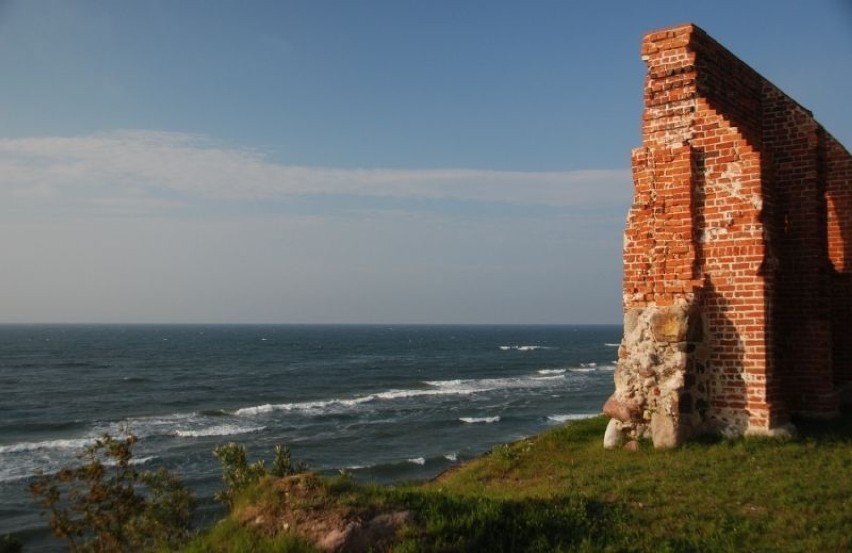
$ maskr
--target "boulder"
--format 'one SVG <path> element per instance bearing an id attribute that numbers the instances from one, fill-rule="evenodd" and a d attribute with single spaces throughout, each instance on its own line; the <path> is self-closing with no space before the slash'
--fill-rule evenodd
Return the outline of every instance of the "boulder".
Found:
<path id="1" fill-rule="evenodd" d="M 612 395 L 603 406 L 603 413 L 622 422 L 627 422 L 633 420 L 637 420 L 641 418 L 641 409 L 639 405 L 632 401 L 623 400 L 614 395 Z"/>
<path id="2" fill-rule="evenodd" d="M 605 433 L 603 443 L 605 449 L 612 449 L 617 448 L 620 446 L 622 439 L 621 424 L 616 418 L 611 418 L 608 424 Z"/>
<path id="3" fill-rule="evenodd" d="M 655 448 L 671 448 L 679 445 L 679 439 L 677 429 L 677 424 L 673 417 L 663 413 L 656 412 L 651 415 L 650 427 L 652 440 Z"/>

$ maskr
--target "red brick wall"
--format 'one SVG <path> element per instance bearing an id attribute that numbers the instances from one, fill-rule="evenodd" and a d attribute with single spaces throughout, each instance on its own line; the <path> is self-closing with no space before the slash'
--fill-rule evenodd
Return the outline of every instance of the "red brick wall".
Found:
<path id="1" fill-rule="evenodd" d="M 825 162 L 825 187 L 827 218 L 827 241 L 829 258 L 831 262 L 830 271 L 832 332 L 834 382 L 836 389 L 849 391 L 852 386 L 852 308 L 852 183 L 852 156 L 831 136 L 823 135 L 823 151 Z"/>
<path id="2" fill-rule="evenodd" d="M 852 379 L 852 339 L 843 339 L 852 322 L 852 170 L 849 153 L 823 130 L 805 110 L 694 25 L 684 25 L 650 33 L 643 39 L 642 56 L 648 67 L 644 93 L 643 146 L 632 153 L 635 193 L 625 233 L 624 262 L 624 311 L 687 304 L 695 307 L 701 343 L 691 343 L 683 393 L 702 402 L 705 426 L 729 433 L 767 430 L 786 423 L 790 413 L 831 414 L 837 410 L 837 386 Z"/>

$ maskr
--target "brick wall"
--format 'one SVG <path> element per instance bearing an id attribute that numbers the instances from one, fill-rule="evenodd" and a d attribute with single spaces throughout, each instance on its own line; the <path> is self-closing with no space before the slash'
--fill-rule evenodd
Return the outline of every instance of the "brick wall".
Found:
<path id="1" fill-rule="evenodd" d="M 643 145 L 633 151 L 634 201 L 628 214 L 624 251 L 625 338 L 619 351 L 616 390 L 604 409 L 614 419 L 608 432 L 610 442 L 651 434 L 658 445 L 674 445 L 694 434 L 712 431 L 726 434 L 769 433 L 786 425 L 791 414 L 833 415 L 838 409 L 838 391 L 852 381 L 852 340 L 845 339 L 852 324 L 852 162 L 849 153 L 814 121 L 812 115 L 693 24 L 648 33 L 642 42 L 642 58 L 647 65 L 642 122 Z"/>

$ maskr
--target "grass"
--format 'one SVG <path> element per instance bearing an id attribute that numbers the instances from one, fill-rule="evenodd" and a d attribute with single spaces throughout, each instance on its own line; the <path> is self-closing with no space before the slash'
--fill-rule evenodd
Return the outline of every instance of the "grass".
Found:
<path id="1" fill-rule="evenodd" d="M 220 522 L 209 531 L 193 540 L 183 551 L 187 553 L 254 553 L 258 552 L 281 553 L 311 553 L 316 550 L 305 540 L 288 533 L 283 533 L 273 536 L 265 535 L 237 522 L 229 517 Z"/>
<path id="2" fill-rule="evenodd" d="M 399 552 L 428 551 L 642 551 L 700 552 L 749 551 L 784 552 L 839 552 L 852 550 L 852 415 L 827 423 L 799 423 L 800 437 L 792 440 L 757 439 L 710 440 L 671 450 L 655 450 L 646 443 L 636 451 L 602 449 L 602 438 L 606 423 L 604 418 L 575 422 L 513 444 L 498 446 L 489 454 L 461 466 L 428 483 L 393 486 L 365 486 L 343 479 L 322 479 L 313 475 L 283 487 L 264 483 L 248 491 L 230 518 L 203 537 L 212 544 L 232 539 L 249 540 L 253 534 L 268 540 L 293 539 L 290 532 L 280 531 L 282 517 L 326 516 L 346 520 L 368 517 L 377 512 L 406 509 L 414 516 L 393 542 L 381 548 Z M 187 551 L 309 551 L 304 541 L 280 542 L 269 548 L 259 542 L 249 549 L 191 548 Z"/>

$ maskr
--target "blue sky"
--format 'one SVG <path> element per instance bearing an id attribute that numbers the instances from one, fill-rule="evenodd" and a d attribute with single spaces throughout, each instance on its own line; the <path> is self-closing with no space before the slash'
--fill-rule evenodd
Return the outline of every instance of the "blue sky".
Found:
<path id="1" fill-rule="evenodd" d="M 631 195 L 629 149 L 638 146 L 644 67 L 638 55 L 641 36 L 651 29 L 693 21 L 806 107 L 845 145 L 852 145 L 852 3 L 845 0 L 704 2 L 432 1 L 92 1 L 0 0 L 0 229 L 2 322 L 418 323 L 619 323 L 622 230 Z"/>

